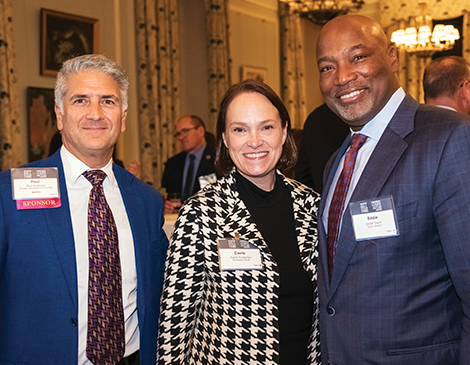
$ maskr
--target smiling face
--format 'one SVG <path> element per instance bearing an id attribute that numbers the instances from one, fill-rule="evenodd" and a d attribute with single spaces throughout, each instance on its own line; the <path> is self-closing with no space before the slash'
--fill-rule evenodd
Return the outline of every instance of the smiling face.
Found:
<path id="1" fill-rule="evenodd" d="M 100 71 L 89 70 L 72 74 L 67 81 L 67 90 L 63 98 L 63 114 L 57 105 L 55 107 L 58 129 L 62 131 L 62 141 L 68 151 L 92 168 L 101 168 L 108 162 L 112 155 L 115 144 L 121 132 L 125 131 L 125 120 L 127 112 L 122 110 L 122 104 L 121 95 L 118 83 L 110 76 Z"/>
<path id="2" fill-rule="evenodd" d="M 320 88 L 326 103 L 337 114 L 355 131 L 359 130 L 368 122 L 382 109 L 399 86 L 398 80 L 395 75 L 398 69 L 398 61 L 395 48 L 390 46 L 388 40 L 379 24 L 366 17 L 349 15 L 335 18 L 323 27 L 317 45 L 317 60 L 320 73 Z"/>
<path id="3" fill-rule="evenodd" d="M 230 157 L 240 174 L 257 186 L 266 191 L 273 190 L 275 179 L 275 168 L 281 156 L 287 133 L 287 127 L 282 127 L 278 111 L 265 96 L 255 92 L 248 92 L 236 96 L 230 104 L 227 110 L 225 131 L 223 135 L 223 141 L 229 152 Z"/>

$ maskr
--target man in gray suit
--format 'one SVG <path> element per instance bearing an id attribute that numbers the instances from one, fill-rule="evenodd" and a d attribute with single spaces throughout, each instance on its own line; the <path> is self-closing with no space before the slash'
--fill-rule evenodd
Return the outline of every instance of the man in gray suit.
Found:
<path id="1" fill-rule="evenodd" d="M 396 74 L 398 67 L 397 51 L 390 43 L 379 24 L 368 18 L 356 15 L 346 15 L 332 20 L 323 27 L 318 40 L 317 52 L 321 91 L 328 106 L 350 126 L 351 134 L 330 160 L 325 171 L 325 185 L 319 215 L 323 224 L 319 224 L 320 259 L 318 277 L 320 300 L 320 329 L 323 363 L 343 365 L 366 364 L 414 364 L 437 365 L 470 364 L 470 238 L 469 234 L 470 200 L 470 118 L 444 109 L 420 105 L 400 87 Z"/>

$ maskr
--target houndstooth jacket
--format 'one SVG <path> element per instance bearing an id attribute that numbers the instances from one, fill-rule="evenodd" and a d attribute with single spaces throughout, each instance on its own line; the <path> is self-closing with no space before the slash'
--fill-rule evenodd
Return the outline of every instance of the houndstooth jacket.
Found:
<path id="1" fill-rule="evenodd" d="M 278 298 L 280 280 L 276 263 L 242 200 L 239 198 L 233 172 L 226 177 L 208 186 L 196 194 L 182 207 L 172 235 L 167 259 L 163 295 L 162 297 L 157 364 L 212 364 L 216 365 L 231 364 L 277 364 L 279 359 Z M 291 191 L 298 244 L 303 265 L 310 275 L 314 289 L 314 314 L 309 346 L 310 351 L 308 364 L 320 364 L 318 321 L 317 263 L 318 257 L 316 224 L 319 195 L 309 188 L 282 175 L 284 181 Z M 233 237 L 236 231 L 240 237 L 256 245 L 261 251 L 264 267 L 263 271 L 253 270 L 221 271 L 219 265 L 217 239 Z"/>

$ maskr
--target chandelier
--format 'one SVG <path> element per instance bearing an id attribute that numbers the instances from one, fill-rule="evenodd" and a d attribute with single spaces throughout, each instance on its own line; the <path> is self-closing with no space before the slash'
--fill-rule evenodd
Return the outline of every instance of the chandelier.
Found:
<path id="1" fill-rule="evenodd" d="M 301 17 L 308 19 L 314 23 L 322 25 L 337 16 L 346 14 L 351 10 L 359 10 L 364 3 L 364 0 L 278 0 L 281 2 L 287 3 L 294 12 L 300 13 Z"/>
<path id="2" fill-rule="evenodd" d="M 400 49 L 410 53 L 415 54 L 419 57 L 428 57 L 438 51 L 444 51 L 452 49 L 456 40 L 460 39 L 459 31 L 452 25 L 436 24 L 432 30 L 432 19 L 430 15 L 423 15 L 410 19 L 411 25 L 403 29 L 399 29 L 393 32 L 391 36 L 391 41 Z"/>

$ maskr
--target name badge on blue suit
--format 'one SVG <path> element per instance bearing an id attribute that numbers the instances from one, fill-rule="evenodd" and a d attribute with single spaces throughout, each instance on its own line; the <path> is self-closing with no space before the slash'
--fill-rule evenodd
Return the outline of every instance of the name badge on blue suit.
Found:
<path id="1" fill-rule="evenodd" d="M 376 199 L 354 202 L 350 203 L 350 210 L 355 236 L 357 241 L 388 237 L 397 236 L 399 235 L 396 213 L 392 196 L 379 198 Z"/>
<path id="2" fill-rule="evenodd" d="M 16 202 L 18 210 L 31 209 L 57 208 L 61 206 L 60 193 L 58 178 L 58 168 L 15 168 L 11 169 L 11 175 L 12 197 Z"/>

